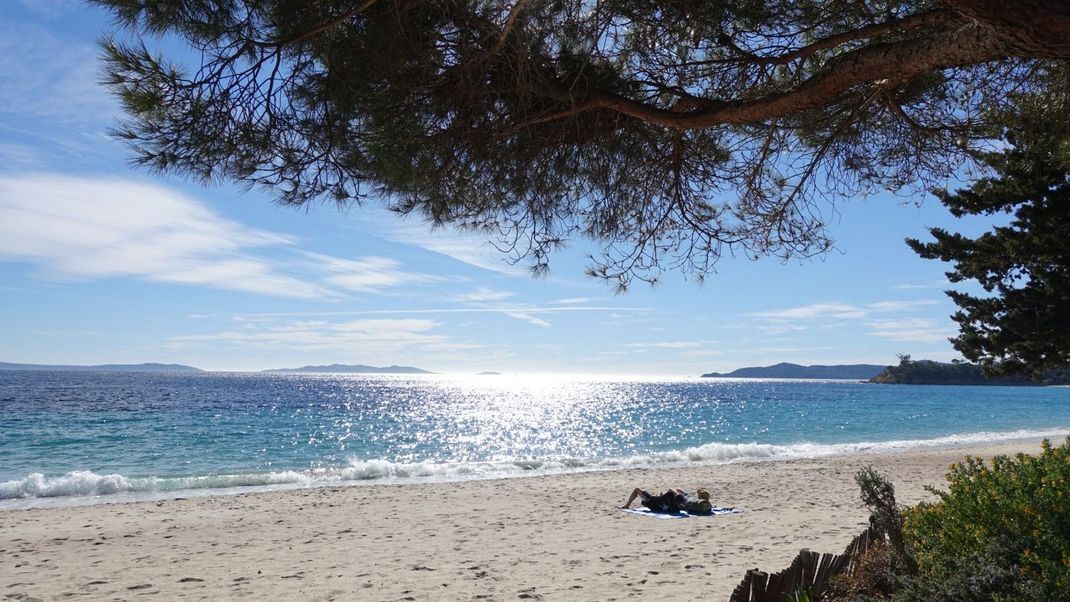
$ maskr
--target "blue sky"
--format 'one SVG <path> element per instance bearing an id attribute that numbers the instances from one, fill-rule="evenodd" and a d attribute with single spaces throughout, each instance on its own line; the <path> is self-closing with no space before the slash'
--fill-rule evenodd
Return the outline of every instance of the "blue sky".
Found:
<path id="1" fill-rule="evenodd" d="M 947 340 L 955 331 L 943 265 L 916 257 L 903 243 L 904 237 L 924 237 L 929 225 L 963 229 L 932 197 L 917 206 L 889 195 L 841 201 L 831 229 L 838 249 L 821 260 L 787 262 L 726 257 L 703 286 L 671 272 L 655 289 L 639 284 L 624 296 L 582 273 L 591 244 L 580 241 L 551 259 L 552 276 L 535 281 L 476 237 L 431 231 L 417 220 L 401 220 L 371 203 L 340 212 L 332 203 L 297 209 L 276 206 L 268 193 L 226 185 L 207 187 L 129 167 L 129 151 L 106 134 L 118 115 L 117 105 L 97 83 L 96 40 L 111 27 L 106 13 L 71 0 L 4 0 L 0 9 L 0 201 L 0 361 L 77 364 L 151 361 L 183 363 L 214 370 L 252 370 L 326 363 L 403 364 L 444 372 L 549 372 L 682 376 L 785 361 L 804 363 L 893 363 L 897 353 L 942 360 L 957 357 Z M 964 228 L 975 233 L 984 223 L 973 221 Z"/>

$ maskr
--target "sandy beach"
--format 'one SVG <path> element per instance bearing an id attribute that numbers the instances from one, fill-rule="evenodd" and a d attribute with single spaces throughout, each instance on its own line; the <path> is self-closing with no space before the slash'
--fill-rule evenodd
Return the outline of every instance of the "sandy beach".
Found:
<path id="1" fill-rule="evenodd" d="M 9 599 L 136 599 L 140 598 L 434 600 L 474 599 L 615 600 L 637 598 L 725 600 L 747 569 L 780 570 L 802 548 L 838 553 L 866 524 L 867 516 L 852 478 L 857 469 L 870 464 L 893 479 L 900 502 L 913 503 L 928 497 L 924 485 L 942 485 L 947 466 L 967 454 L 982 456 L 1040 451 L 1036 441 L 786 461 L 601 472 L 501 480 L 399 485 L 384 484 L 72 507 L 0 511 L 0 594 Z M 743 508 L 743 514 L 671 520 L 634 516 L 617 509 L 635 485 L 646 489 L 708 487 L 716 504 Z"/>

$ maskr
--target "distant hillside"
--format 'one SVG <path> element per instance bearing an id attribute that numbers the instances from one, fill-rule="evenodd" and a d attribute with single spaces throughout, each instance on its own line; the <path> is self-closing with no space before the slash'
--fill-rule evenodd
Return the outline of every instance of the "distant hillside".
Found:
<path id="1" fill-rule="evenodd" d="M 286 368 L 265 370 L 262 372 L 275 373 L 356 373 L 379 374 L 434 374 L 431 372 L 413 367 L 401 366 L 373 367 L 375 366 L 332 364 L 317 366 L 306 366 L 299 368 Z"/>
<path id="2" fill-rule="evenodd" d="M 900 357 L 900 363 L 896 366 L 890 366 L 872 378 L 871 382 L 882 384 L 922 384 L 945 385 L 1012 385 L 1016 386 L 1061 385 L 1070 384 L 1070 370 L 1049 373 L 1036 380 L 1023 376 L 989 378 L 984 375 L 979 365 L 963 362 L 945 363 L 928 360 L 914 360 L 905 355 Z"/>
<path id="3" fill-rule="evenodd" d="M 114 364 L 83 366 L 75 365 L 47 365 L 10 363 L 0 362 L 0 370 L 47 371 L 102 371 L 125 372 L 204 372 L 197 368 L 185 365 L 153 363 L 131 364 Z"/>
<path id="4" fill-rule="evenodd" d="M 703 378 L 781 378 L 804 379 L 842 379 L 865 380 L 871 379 L 885 369 L 885 366 L 864 364 L 842 365 L 817 365 L 805 366 L 789 363 L 779 363 L 771 366 L 761 367 L 747 367 L 738 369 L 728 373 L 712 373 L 702 374 Z"/>

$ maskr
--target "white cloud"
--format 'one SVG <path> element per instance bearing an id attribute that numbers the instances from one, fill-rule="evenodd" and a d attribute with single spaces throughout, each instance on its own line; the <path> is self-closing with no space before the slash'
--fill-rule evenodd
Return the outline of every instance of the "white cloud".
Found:
<path id="1" fill-rule="evenodd" d="M 262 321 L 280 318 L 309 317 L 331 317 L 373 315 L 410 315 L 433 314 L 496 313 L 521 312 L 531 314 L 549 314 L 583 312 L 626 312 L 643 314 L 652 310 L 648 308 L 592 307 L 545 307 L 518 304 L 504 307 L 465 307 L 402 309 L 387 309 L 348 311 L 316 311 L 260 313 L 236 315 L 231 318 L 240 321 Z"/>
<path id="2" fill-rule="evenodd" d="M 870 335 L 894 341 L 931 343 L 944 342 L 954 334 L 948 330 L 947 325 L 932 319 L 914 318 L 896 319 L 876 320 L 867 322 L 867 326 L 871 328 Z"/>
<path id="3" fill-rule="evenodd" d="M 574 298 L 569 298 L 559 299 L 551 302 L 552 304 L 563 305 L 577 305 L 589 303 L 595 301 L 595 299 L 587 297 L 576 297 Z"/>
<path id="4" fill-rule="evenodd" d="M 518 320 L 542 327 L 548 327 L 552 326 L 550 322 L 534 316 L 529 313 L 514 311 L 506 311 L 505 315 Z"/>
<path id="5" fill-rule="evenodd" d="M 564 313 L 587 312 L 599 313 L 606 312 L 622 312 L 621 316 L 632 314 L 644 315 L 650 308 L 592 307 L 550 307 L 521 304 L 499 304 L 493 306 L 404 309 L 386 309 L 351 311 L 323 311 L 249 314 L 232 316 L 232 321 L 256 324 L 261 323 L 268 323 L 280 318 L 401 315 L 466 314 L 502 314 L 510 318 L 541 327 L 551 327 L 552 323 L 541 317 Z"/>
<path id="6" fill-rule="evenodd" d="M 484 303 L 504 300 L 514 296 L 514 292 L 494 290 L 488 287 L 480 287 L 469 292 L 451 296 L 446 298 L 447 301 L 462 303 Z"/>
<path id="7" fill-rule="evenodd" d="M 779 320 L 822 319 L 844 319 L 863 318 L 866 313 L 864 309 L 856 306 L 840 303 L 830 302 L 812 304 L 799 307 L 750 313 L 750 316 L 762 319 Z"/>
<path id="8" fill-rule="evenodd" d="M 792 308 L 752 313 L 748 315 L 768 322 L 755 327 L 768 333 L 779 334 L 807 328 L 797 322 L 809 323 L 821 327 L 841 326 L 846 322 L 870 329 L 867 334 L 892 341 L 932 343 L 945 341 L 952 335 L 947 321 L 918 317 L 886 318 L 880 316 L 891 314 L 908 314 L 917 310 L 938 305 L 938 301 L 927 299 L 917 300 L 897 300 L 874 302 L 863 305 L 853 305 L 834 302 L 820 303 Z M 784 348 L 777 350 L 781 352 L 797 350 Z"/>
<path id="9" fill-rule="evenodd" d="M 918 300 L 914 301 L 886 301 L 873 303 L 866 305 L 866 309 L 875 312 L 892 312 L 903 311 L 917 308 L 931 306 L 939 303 L 935 300 Z"/>
<path id="10" fill-rule="evenodd" d="M 119 180 L 80 178 L 50 175 L 31 175 L 18 177 L 0 177 L 0 259 L 27 261 L 41 265 L 48 271 L 68 277 L 87 278 L 127 276 L 162 282 L 191 284 L 272 295 L 303 298 L 326 296 L 329 292 L 317 285 L 275 272 L 267 262 L 245 253 L 249 249 L 293 244 L 289 237 L 254 229 L 221 218 L 197 202 L 162 187 Z"/>
<path id="11" fill-rule="evenodd" d="M 41 154 L 29 145 L 13 143 L 0 143 L 0 163 L 8 167 L 19 167 L 23 169 L 30 168 L 38 168 L 44 164 Z"/>
<path id="12" fill-rule="evenodd" d="M 755 327 L 755 329 L 767 334 L 773 335 L 804 331 L 808 330 L 807 327 L 798 325 L 781 323 L 774 323 L 772 324 L 762 324 Z"/>
<path id="13" fill-rule="evenodd" d="M 438 279 L 429 275 L 404 272 L 401 268 L 401 262 L 390 258 L 370 256 L 354 259 L 347 259 L 316 253 L 305 253 L 313 260 L 316 267 L 327 272 L 324 282 L 335 287 L 355 292 L 379 292 L 385 289 L 403 285 L 432 282 Z"/>
<path id="14" fill-rule="evenodd" d="M 398 319 L 382 319 L 330 320 L 283 320 L 255 322 L 242 322 L 238 328 L 192 335 L 175 336 L 168 339 L 168 346 L 177 349 L 205 348 L 233 350 L 244 357 L 276 358 L 281 357 L 305 357 L 305 363 L 362 363 L 375 365 L 398 364 L 430 366 L 444 362 L 450 364 L 485 361 L 509 357 L 511 350 L 501 345 L 488 345 L 470 341 L 456 341 L 438 331 L 442 324 L 437 320 L 404 318 Z M 302 359 L 291 359 L 286 362 L 300 363 Z"/>
<path id="15" fill-rule="evenodd" d="M 40 174 L 0 178 L 0 260 L 20 261 L 39 265 L 46 273 L 67 278 L 86 279 L 125 277 L 285 297 L 328 300 L 341 298 L 345 292 L 377 292 L 387 288 L 435 280 L 430 276 L 404 272 L 399 262 L 382 256 L 347 259 L 300 250 L 292 237 L 246 226 L 222 217 L 195 200 L 161 186 L 111 179 Z M 266 257 L 267 251 L 287 253 L 283 260 Z M 287 266 L 300 275 L 286 274 Z"/>
<path id="16" fill-rule="evenodd" d="M 904 311 L 934 305 L 939 302 L 932 300 L 913 300 L 909 301 L 885 301 L 870 303 L 862 306 L 833 302 L 816 303 L 792 308 L 754 312 L 746 315 L 764 320 L 777 321 L 814 320 L 820 319 L 848 320 L 865 318 L 875 313 Z"/>
<path id="17" fill-rule="evenodd" d="M 432 252 L 447 256 L 457 261 L 482 269 L 506 275 L 528 277 L 529 272 L 523 265 L 510 263 L 507 259 L 507 255 L 494 247 L 485 236 L 443 228 L 433 228 L 429 225 L 400 222 L 396 216 L 375 216 L 369 211 L 362 218 L 372 224 L 377 235 L 389 240 L 419 247 Z"/>
<path id="18" fill-rule="evenodd" d="M 445 336 L 431 333 L 441 324 L 433 320 L 419 319 L 363 319 L 339 322 L 317 321 L 300 321 L 285 323 L 269 323 L 253 324 L 247 329 L 226 331 L 209 334 L 171 337 L 170 341 L 179 345 L 202 344 L 226 344 L 237 348 L 260 349 L 281 349 L 301 351 L 348 351 L 371 357 L 394 354 L 407 349 L 473 348 L 472 344 L 464 344 L 459 347 L 450 343 Z"/>

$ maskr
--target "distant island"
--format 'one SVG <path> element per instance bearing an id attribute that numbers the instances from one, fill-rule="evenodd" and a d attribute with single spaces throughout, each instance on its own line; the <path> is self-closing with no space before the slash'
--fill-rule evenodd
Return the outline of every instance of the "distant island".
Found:
<path id="1" fill-rule="evenodd" d="M 379 367 L 359 365 L 330 364 L 332 365 L 308 366 L 297 368 L 285 368 L 264 370 L 261 372 L 272 373 L 351 373 L 374 374 L 435 374 L 432 372 L 413 367 L 395 365 L 384 367 Z"/>
<path id="2" fill-rule="evenodd" d="M 49 365 L 12 363 L 0 362 L 0 370 L 11 371 L 77 371 L 140 372 L 203 372 L 203 370 L 191 366 L 176 364 L 147 363 L 135 364 L 112 364 L 83 366 L 79 365 Z"/>
<path id="3" fill-rule="evenodd" d="M 873 378 L 885 370 L 885 366 L 865 364 L 839 365 L 816 365 L 806 366 L 790 363 L 779 363 L 771 366 L 761 367 L 747 367 L 738 369 L 728 373 L 711 373 L 703 374 L 702 378 L 779 378 L 802 379 L 837 379 L 868 380 Z"/>
<path id="4" fill-rule="evenodd" d="M 485 372 L 481 372 L 477 373 L 477 375 L 484 376 L 499 376 L 503 374 L 499 372 L 489 371 L 483 371 Z"/>
<path id="5" fill-rule="evenodd" d="M 979 365 L 966 362 L 945 363 L 928 360 L 914 360 L 908 355 L 901 355 L 899 365 L 889 366 L 869 381 L 880 384 L 919 384 L 942 385 L 998 385 L 1025 386 L 1066 385 L 1070 384 L 1070 370 L 1047 373 L 1035 380 L 1023 375 L 995 377 L 986 377 Z"/>

